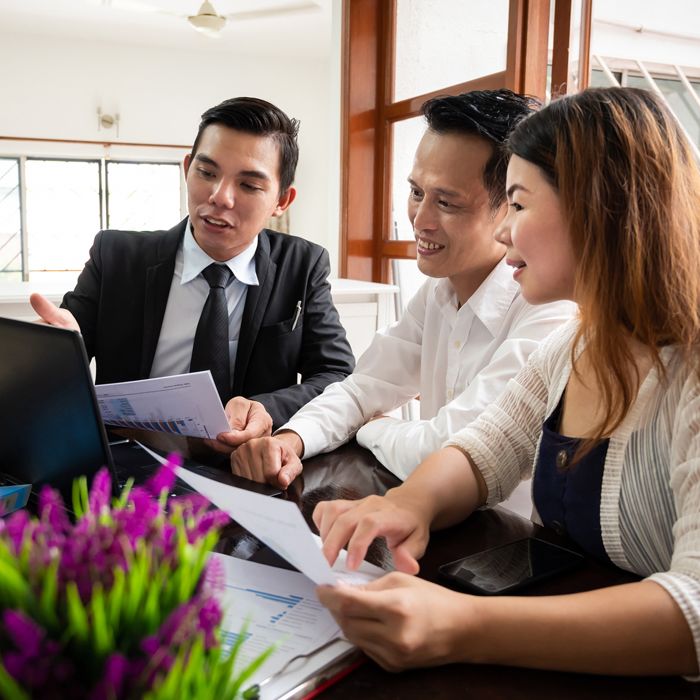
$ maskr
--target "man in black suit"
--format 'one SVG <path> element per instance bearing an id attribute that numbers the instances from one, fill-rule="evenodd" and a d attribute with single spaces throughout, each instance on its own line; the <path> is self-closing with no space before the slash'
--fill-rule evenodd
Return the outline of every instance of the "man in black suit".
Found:
<path id="1" fill-rule="evenodd" d="M 234 447 L 283 424 L 301 407 L 330 384 L 350 374 L 355 363 L 330 295 L 328 253 L 317 244 L 262 228 L 269 217 L 281 215 L 296 197 L 293 181 L 298 155 L 298 122 L 263 100 L 245 97 L 228 100 L 204 113 L 194 145 L 184 162 L 188 195 L 188 218 L 170 230 L 150 232 L 104 231 L 98 233 L 75 290 L 65 295 L 60 310 L 38 294 L 30 298 L 35 311 L 48 323 L 81 331 L 89 355 L 96 358 L 97 383 L 108 383 L 188 372 L 195 344 L 208 349 L 209 342 L 199 342 L 204 309 L 210 302 L 210 282 L 203 275 L 209 267 L 224 269 L 223 296 L 221 306 L 226 345 L 226 314 L 228 310 L 228 349 L 225 380 L 217 382 L 232 430 L 219 436 L 222 446 Z"/>

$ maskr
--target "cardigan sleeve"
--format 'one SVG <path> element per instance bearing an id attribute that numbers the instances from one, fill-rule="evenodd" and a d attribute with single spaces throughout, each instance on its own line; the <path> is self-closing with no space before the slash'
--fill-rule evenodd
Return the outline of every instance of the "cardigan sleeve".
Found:
<path id="1" fill-rule="evenodd" d="M 548 337 L 530 357 L 529 361 L 515 377 L 509 381 L 502 395 L 473 422 L 453 436 L 444 446 L 455 446 L 469 454 L 484 478 L 488 491 L 487 506 L 492 506 L 506 499 L 523 479 L 529 478 L 547 409 L 551 385 L 560 383 L 568 358 L 575 324 L 571 321 Z"/>
<path id="2" fill-rule="evenodd" d="M 669 571 L 652 574 L 649 579 L 664 587 L 673 598 L 683 613 L 693 637 L 699 666 L 700 662 L 700 380 L 693 370 L 683 388 L 674 421 L 671 448 L 670 484 L 674 497 L 677 515 L 673 528 L 674 547 Z M 700 681 L 700 675 L 691 680 Z"/>

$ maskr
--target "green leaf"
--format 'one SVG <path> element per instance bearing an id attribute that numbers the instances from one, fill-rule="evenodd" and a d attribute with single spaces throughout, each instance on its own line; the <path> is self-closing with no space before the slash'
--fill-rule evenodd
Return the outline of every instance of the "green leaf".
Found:
<path id="1" fill-rule="evenodd" d="M 129 496 L 135 481 L 133 477 L 129 477 L 125 483 L 118 498 L 115 499 L 113 505 L 114 509 L 118 510 L 122 510 L 126 508 Z"/>
<path id="2" fill-rule="evenodd" d="M 87 612 L 80 598 L 76 584 L 71 581 L 66 584 L 66 603 L 69 629 L 76 639 L 83 643 L 88 641 L 90 632 Z"/>
<path id="3" fill-rule="evenodd" d="M 146 622 L 147 629 L 154 630 L 160 626 L 159 624 L 165 616 L 161 611 L 160 602 L 160 593 L 163 576 L 155 575 L 145 597 L 145 603 L 143 607 L 143 616 Z"/>
<path id="4" fill-rule="evenodd" d="M 59 624 L 59 619 L 57 613 L 57 574 L 59 562 L 56 558 L 51 564 L 48 569 L 44 572 L 42 590 L 40 596 L 39 605 L 42 617 L 53 629 L 57 628 Z"/>
<path id="5" fill-rule="evenodd" d="M 19 570 L 16 561 L 8 560 L 3 557 L 0 560 L 0 580 L 3 584 L 0 588 L 3 599 L 7 601 L 6 606 L 18 607 L 23 609 L 28 605 L 32 595 L 31 589 L 29 583 Z"/>
<path id="6" fill-rule="evenodd" d="M 31 700 L 30 695 L 24 691 L 14 678 L 12 678 L 6 670 L 0 661 L 0 695 L 7 700 Z"/>
<path id="7" fill-rule="evenodd" d="M 198 681 L 197 677 L 205 667 L 205 657 L 204 642 L 202 635 L 198 635 L 191 648 L 187 663 L 184 667 L 182 677 L 182 689 L 195 688 Z"/>
<path id="8" fill-rule="evenodd" d="M 73 509 L 78 519 L 82 518 L 88 511 L 89 503 L 89 496 L 87 480 L 86 476 L 81 476 L 73 480 L 72 489 L 72 495 Z"/>
<path id="9" fill-rule="evenodd" d="M 113 630 L 107 623 L 107 615 L 104 592 L 101 585 L 96 585 L 93 590 L 92 596 L 89 606 L 91 612 L 93 640 L 95 650 L 100 657 L 106 656 L 114 647 L 114 641 Z"/>
<path id="10" fill-rule="evenodd" d="M 236 675 L 232 685 L 232 689 L 234 696 L 272 654 L 278 648 L 278 644 L 274 644 L 263 652 L 239 673 Z"/>
<path id="11" fill-rule="evenodd" d="M 124 570 L 120 567 L 115 567 L 113 574 L 113 584 L 111 589 L 107 594 L 107 611 L 109 624 L 116 634 L 118 633 L 123 610 L 122 605 L 124 597 L 125 585 L 125 575 Z"/>

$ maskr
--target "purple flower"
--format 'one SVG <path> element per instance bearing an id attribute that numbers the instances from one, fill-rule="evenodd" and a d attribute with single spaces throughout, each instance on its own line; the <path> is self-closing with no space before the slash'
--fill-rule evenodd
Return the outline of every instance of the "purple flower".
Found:
<path id="1" fill-rule="evenodd" d="M 193 600 L 179 606 L 172 611 L 159 630 L 159 636 L 161 643 L 169 646 L 179 644 L 195 636 L 198 630 L 197 620 L 198 608 L 197 602 Z"/>
<path id="2" fill-rule="evenodd" d="M 204 602 L 199 611 L 198 621 L 200 631 L 204 633 L 205 642 L 205 646 L 208 650 L 217 644 L 216 629 L 221 622 L 223 617 L 221 608 L 216 598 L 212 597 Z"/>
<path id="3" fill-rule="evenodd" d="M 58 491 L 48 486 L 44 486 L 41 491 L 39 497 L 39 510 L 41 521 L 52 529 L 54 533 L 66 533 L 70 531 L 71 526 L 62 497 Z"/>
<path id="4" fill-rule="evenodd" d="M 9 674 L 23 687 L 27 689 L 35 688 L 50 689 L 56 685 L 59 677 L 66 679 L 74 675 L 72 664 L 57 663 L 61 648 L 55 641 L 47 640 L 45 630 L 21 612 L 6 610 L 2 618 L 8 638 L 14 648 L 3 653 L 2 662 Z M 45 697 L 61 697 L 49 690 Z M 61 675 L 57 677 L 57 670 Z"/>
<path id="5" fill-rule="evenodd" d="M 225 589 L 226 573 L 221 559 L 217 557 L 210 557 L 206 565 L 203 576 L 201 587 L 201 594 L 205 597 L 216 596 L 220 596 Z"/>
<path id="6" fill-rule="evenodd" d="M 192 493 L 175 497 L 170 500 L 171 508 L 180 508 L 185 519 L 193 518 L 197 518 L 209 509 L 210 503 L 204 496 L 198 493 Z"/>
<path id="7" fill-rule="evenodd" d="M 191 598 L 172 608 L 161 608 L 157 631 L 147 626 L 151 623 L 138 620 L 127 629 L 114 625 L 115 642 L 104 659 L 90 656 L 73 635 L 63 633 L 70 626 L 66 606 L 66 586 L 74 582 L 80 598 L 88 609 L 97 585 L 107 595 L 113 588 L 117 569 L 130 576 L 129 563 L 145 546 L 148 555 L 145 562 L 149 569 L 143 583 L 152 585 L 152 575 L 168 575 L 189 564 L 179 559 L 179 541 L 184 537 L 193 544 L 229 520 L 223 512 L 211 510 L 207 499 L 197 494 L 174 500 L 168 508 L 155 495 L 170 490 L 175 479 L 174 469 L 182 462 L 177 455 L 170 455 L 169 463 L 144 486 L 132 489 L 123 506 L 111 506 L 111 481 L 106 468 L 96 474 L 88 495 L 88 511 L 72 525 L 57 491 L 47 488 L 40 493 L 40 519 L 32 519 L 23 509 L 0 521 L 0 538 L 14 555 L 25 554 L 18 562 L 35 598 L 27 610 L 40 610 L 39 600 L 52 567 L 57 566 L 56 610 L 59 625 L 45 629 L 25 612 L 9 608 L 0 613 L 0 664 L 32 696 L 50 700 L 69 697 L 93 700 L 117 700 L 128 697 L 140 697 L 157 684 L 182 652 L 187 657 L 191 642 L 202 635 L 207 651 L 218 643 L 216 632 L 223 615 L 216 596 L 224 587 L 225 573 L 218 559 L 209 560 Z M 88 613 L 88 625 L 93 624 L 92 613 Z"/>
<path id="8" fill-rule="evenodd" d="M 131 490 L 128 500 L 128 503 L 134 516 L 146 522 L 149 522 L 158 516 L 161 512 L 159 504 L 153 497 L 149 491 L 141 487 L 136 487 Z"/>
<path id="9" fill-rule="evenodd" d="M 102 467 L 93 478 L 89 496 L 89 511 L 93 516 L 97 517 L 102 513 L 104 509 L 108 509 L 110 504 L 112 488 L 111 476 L 107 467 Z"/>
<path id="10" fill-rule="evenodd" d="M 31 657 L 38 655 L 46 632 L 36 623 L 30 618 L 20 612 L 12 610 L 5 610 L 3 617 L 3 622 L 8 636 L 13 645 L 26 656 Z"/>
<path id="11" fill-rule="evenodd" d="M 13 513 L 5 520 L 6 524 L 6 532 L 14 549 L 15 554 L 19 554 L 25 534 L 31 527 L 31 522 L 29 514 L 26 510 L 22 509 Z"/>
<path id="12" fill-rule="evenodd" d="M 89 696 L 90 700 L 109 700 L 122 697 L 127 683 L 129 670 L 129 661 L 125 656 L 119 653 L 113 653 L 106 659 L 102 678 Z"/>
<path id="13" fill-rule="evenodd" d="M 170 492 L 176 479 L 175 469 L 183 464 L 181 456 L 175 453 L 171 453 L 168 457 L 167 461 L 156 473 L 153 477 L 146 482 L 145 487 L 153 496 L 158 497 L 163 491 Z"/>

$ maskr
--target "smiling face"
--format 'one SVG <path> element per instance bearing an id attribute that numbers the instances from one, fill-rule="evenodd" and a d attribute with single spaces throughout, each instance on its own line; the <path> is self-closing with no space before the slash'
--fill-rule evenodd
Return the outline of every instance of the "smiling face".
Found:
<path id="1" fill-rule="evenodd" d="M 484 167 L 493 153 L 492 147 L 486 140 L 476 136 L 461 134 L 441 134 L 428 130 L 424 135 L 418 147 L 409 179 L 410 189 L 408 213 L 416 237 L 418 268 L 426 275 L 437 278 L 448 277 L 452 283 L 462 304 L 467 300 L 503 256 L 505 248 L 494 240 L 494 231 L 503 213 L 493 211 L 489 205 L 489 196 L 483 182 Z"/>
<path id="2" fill-rule="evenodd" d="M 270 217 L 280 215 L 291 203 L 296 195 L 293 187 L 281 193 L 279 176 L 280 158 L 279 145 L 272 136 L 250 134 L 213 123 L 202 132 L 195 156 L 186 155 L 184 163 L 188 196 L 188 212 L 196 242 L 212 259 L 219 261 L 229 260 L 247 248 L 262 229 Z"/>
<path id="3" fill-rule="evenodd" d="M 496 238 L 507 246 L 506 262 L 515 268 L 513 276 L 520 284 L 523 296 L 529 303 L 537 304 L 564 299 L 574 300 L 574 287 L 576 262 L 567 226 L 563 216 L 559 195 L 537 166 L 513 154 L 509 163 L 506 184 L 509 208 L 507 216 L 497 231 Z"/>

